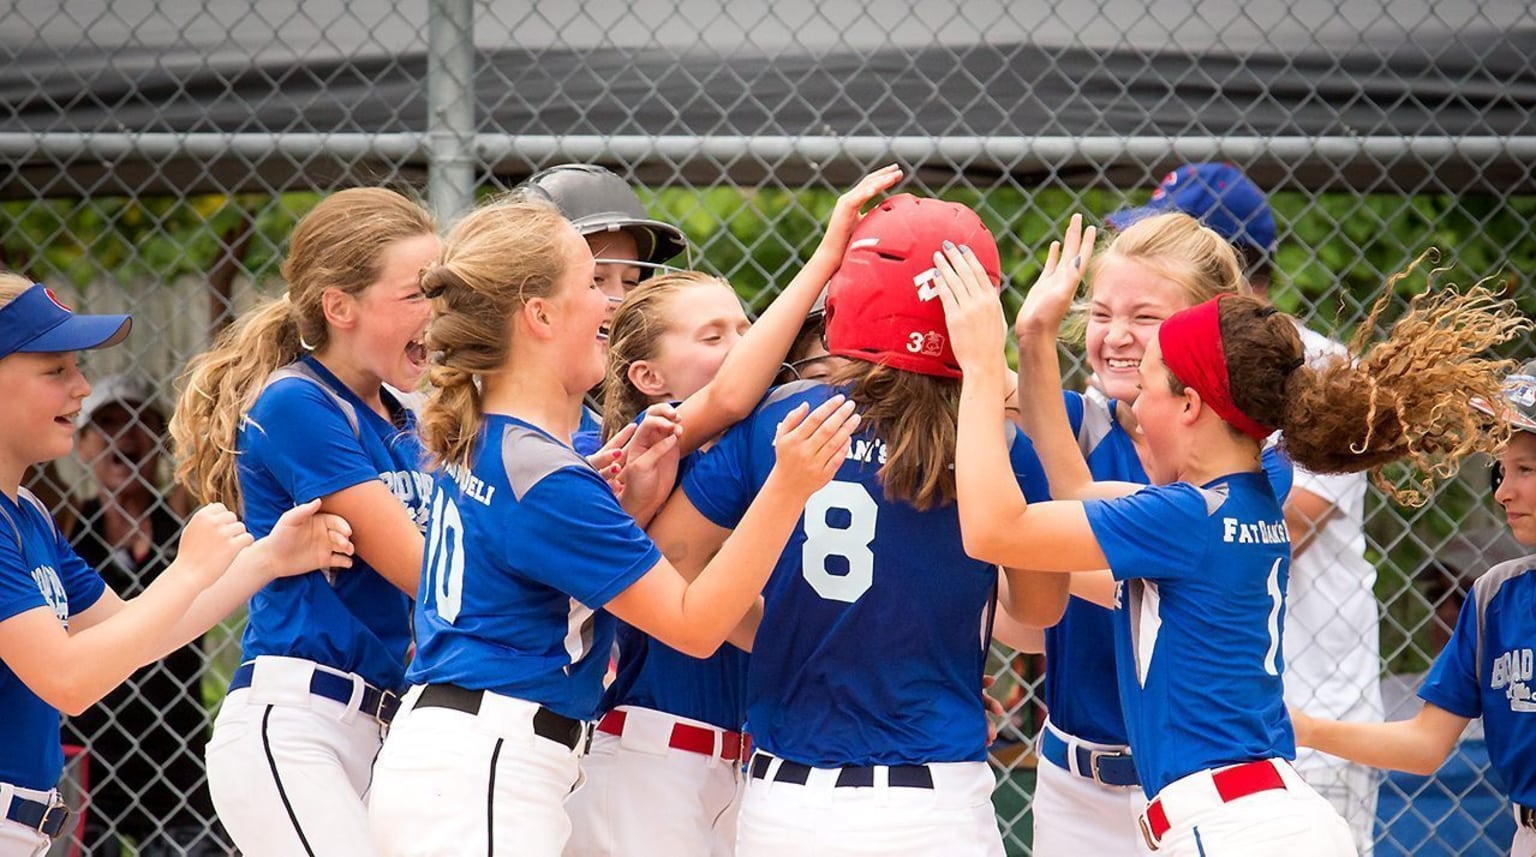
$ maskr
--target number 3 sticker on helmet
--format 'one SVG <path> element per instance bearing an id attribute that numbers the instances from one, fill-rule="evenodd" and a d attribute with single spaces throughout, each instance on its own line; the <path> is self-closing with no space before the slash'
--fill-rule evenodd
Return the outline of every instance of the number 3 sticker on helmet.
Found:
<path id="1" fill-rule="evenodd" d="M 804 528 L 806 536 L 802 549 L 802 573 L 809 584 L 823 599 L 854 603 L 872 586 L 874 556 L 869 544 L 874 540 L 878 505 L 863 486 L 856 483 L 833 481 L 811 496 L 806 508 Z M 847 569 L 842 573 L 835 573 L 827 566 L 830 557 L 842 558 Z M 839 512 L 836 526 L 832 522 L 832 512 Z"/>

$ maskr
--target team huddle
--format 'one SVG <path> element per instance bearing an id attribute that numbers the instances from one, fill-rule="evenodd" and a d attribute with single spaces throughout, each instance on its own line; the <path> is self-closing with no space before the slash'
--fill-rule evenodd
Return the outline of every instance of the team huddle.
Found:
<path id="1" fill-rule="evenodd" d="M 1234 169 L 1206 164 L 1170 178 L 1150 209 L 1115 216 L 1109 241 L 1073 215 L 1014 319 L 1018 369 L 1010 369 L 998 242 L 970 207 L 893 191 L 902 171 L 880 168 L 838 199 L 815 253 L 753 324 L 727 281 L 673 264 L 688 251 L 682 231 L 648 217 L 633 189 L 607 169 L 557 166 L 466 214 L 443 234 L 422 206 L 388 189 L 351 189 L 328 196 L 297 224 L 282 271 L 287 294 L 249 311 L 185 368 L 170 426 L 181 482 L 205 505 L 185 526 L 175 562 L 142 594 L 124 601 L 76 556 L 22 482 L 28 466 L 68 455 L 86 383 L 75 353 L 122 342 L 129 318 L 74 314 L 39 283 L 0 273 L 0 399 L 0 489 L 0 856 L 41 854 L 67 828 L 58 722 L 246 604 L 242 656 L 207 743 L 208 784 L 221 822 L 245 855 L 1001 855 L 983 678 L 990 643 L 1040 637 L 1048 661 L 1034 854 L 1351 855 L 1370 849 L 1349 808 L 1316 790 L 1292 765 L 1300 745 L 1372 766 L 1433 771 L 1478 716 L 1520 822 L 1512 854 L 1536 850 L 1536 783 L 1529 699 L 1513 699 L 1536 642 L 1534 557 L 1498 566 L 1479 582 L 1410 722 L 1340 722 L 1287 709 L 1283 630 L 1293 549 L 1285 499 L 1302 475 L 1360 473 L 1403 461 L 1429 480 L 1476 452 L 1499 456 L 1498 492 L 1517 540 L 1536 546 L 1536 376 L 1487 353 L 1532 327 L 1509 303 L 1479 288 L 1421 294 L 1377 342 L 1369 339 L 1390 287 L 1352 346 L 1317 352 L 1298 323 L 1254 291 L 1241 230 L 1173 206 L 1186 179 Z M 1067 389 L 1058 362 L 1063 327 L 1084 328 L 1090 387 Z"/>

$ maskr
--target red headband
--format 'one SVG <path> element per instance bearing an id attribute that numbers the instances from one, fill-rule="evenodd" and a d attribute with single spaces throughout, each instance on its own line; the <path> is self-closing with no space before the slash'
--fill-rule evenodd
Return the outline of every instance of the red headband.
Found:
<path id="1" fill-rule="evenodd" d="M 1220 331 L 1219 316 L 1220 300 L 1234 295 L 1226 294 L 1174 314 L 1162 323 L 1158 335 L 1163 360 L 1169 372 L 1186 386 L 1196 390 L 1204 403 L 1211 407 L 1223 420 L 1251 438 L 1262 443 L 1275 429 L 1263 426 L 1239 410 L 1232 399 L 1223 342 Z"/>

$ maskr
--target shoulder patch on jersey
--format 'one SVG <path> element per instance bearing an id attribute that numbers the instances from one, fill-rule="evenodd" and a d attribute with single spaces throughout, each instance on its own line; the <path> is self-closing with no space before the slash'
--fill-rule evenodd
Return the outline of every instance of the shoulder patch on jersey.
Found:
<path id="1" fill-rule="evenodd" d="M 1476 656 L 1474 662 L 1479 682 L 1483 681 L 1484 621 L 1487 610 L 1493 599 L 1506 583 L 1536 568 L 1536 554 L 1534 554 L 1497 564 L 1492 567 L 1474 582 L 1471 595 L 1476 611 Z"/>
<path id="2" fill-rule="evenodd" d="M 1228 484 L 1224 482 L 1212 488 L 1197 487 L 1196 489 L 1204 499 L 1208 515 L 1214 515 L 1228 499 L 1230 490 Z"/>
<path id="3" fill-rule="evenodd" d="M 1086 456 L 1092 453 L 1111 431 L 1114 423 L 1114 417 L 1107 402 L 1094 397 L 1084 396 L 1081 398 L 1083 409 L 1082 421 L 1077 432 L 1077 439 L 1081 452 Z"/>
<path id="4" fill-rule="evenodd" d="M 563 468 L 577 466 L 590 469 L 590 464 L 573 450 L 537 431 L 523 426 L 514 425 L 506 428 L 500 443 L 503 466 L 515 498 L 520 501 L 543 478 Z"/>
<path id="5" fill-rule="evenodd" d="M 804 392 L 819 386 L 826 386 L 824 382 L 812 380 L 799 380 L 782 385 L 769 391 L 758 407 L 774 404 L 796 394 Z"/>

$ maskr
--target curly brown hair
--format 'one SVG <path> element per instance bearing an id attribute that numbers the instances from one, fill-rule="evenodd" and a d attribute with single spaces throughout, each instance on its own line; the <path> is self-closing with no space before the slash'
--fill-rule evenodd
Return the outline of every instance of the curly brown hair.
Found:
<path id="1" fill-rule="evenodd" d="M 1336 355 L 1315 366 L 1307 366 L 1295 320 L 1253 297 L 1231 297 L 1220 302 L 1219 317 L 1234 404 L 1255 421 L 1281 429 L 1284 449 L 1297 464 L 1318 474 L 1370 471 L 1376 484 L 1393 499 L 1410 507 L 1424 504 L 1436 481 L 1454 476 L 1463 458 L 1472 453 L 1494 453 L 1508 441 L 1510 428 L 1471 406 L 1471 397 L 1495 401 L 1514 362 L 1484 355 L 1488 349 L 1531 329 L 1531 322 L 1519 314 L 1514 304 L 1477 285 L 1464 291 L 1432 290 L 1413 296 L 1406 311 L 1381 341 L 1372 342 L 1377 321 L 1391 300 L 1394 286 L 1425 260 L 1427 253 L 1392 277 L 1348 346 L 1348 355 Z M 1396 461 L 1406 462 L 1413 474 L 1405 487 L 1385 477 L 1381 468 Z"/>

